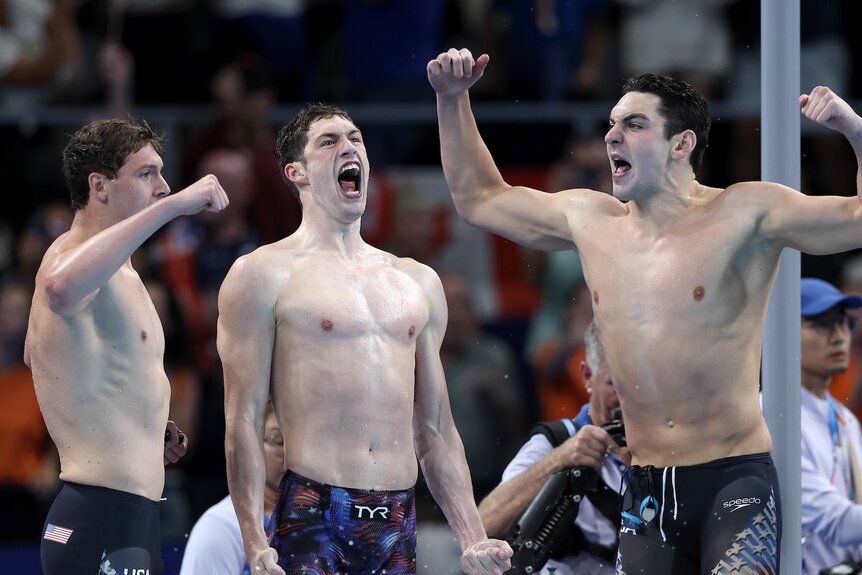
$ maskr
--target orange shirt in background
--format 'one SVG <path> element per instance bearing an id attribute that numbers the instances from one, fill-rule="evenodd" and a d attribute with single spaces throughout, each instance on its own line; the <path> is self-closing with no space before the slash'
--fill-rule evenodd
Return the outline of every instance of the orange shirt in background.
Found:
<path id="1" fill-rule="evenodd" d="M 30 370 L 24 365 L 0 371 L 0 394 L 4 398 L 0 403 L 0 482 L 19 485 L 28 485 L 41 469 L 49 436 L 37 400 Z"/>

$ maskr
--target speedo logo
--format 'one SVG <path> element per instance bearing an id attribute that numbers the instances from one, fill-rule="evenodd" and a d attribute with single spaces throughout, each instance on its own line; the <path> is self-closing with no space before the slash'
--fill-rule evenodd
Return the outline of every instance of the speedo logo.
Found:
<path id="1" fill-rule="evenodd" d="M 731 513 L 735 511 L 753 504 L 758 506 L 761 502 L 760 498 L 755 497 L 748 497 L 744 498 L 740 498 L 723 502 L 723 509 L 730 509 Z"/>

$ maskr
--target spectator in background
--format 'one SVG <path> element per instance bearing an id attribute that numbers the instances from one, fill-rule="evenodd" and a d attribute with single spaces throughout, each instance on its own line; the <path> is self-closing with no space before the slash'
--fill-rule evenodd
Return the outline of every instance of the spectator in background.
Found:
<path id="1" fill-rule="evenodd" d="M 108 38 L 100 47 L 98 58 L 99 73 L 105 88 L 105 94 L 106 116 L 123 119 L 131 113 L 133 106 L 132 96 L 133 92 L 134 66 L 134 57 L 120 42 Z"/>
<path id="2" fill-rule="evenodd" d="M 540 426 L 535 427 L 531 436 L 505 470 L 501 484 L 479 504 L 479 510 L 488 533 L 502 538 L 510 535 L 512 528 L 552 474 L 576 466 L 590 467 L 599 470 L 604 488 L 588 492 L 575 519 L 576 530 L 560 549 L 555 550 L 541 574 L 574 575 L 612 575 L 614 571 L 620 517 L 611 512 L 620 504 L 617 495 L 623 474 L 631 459 L 627 449 L 617 447 L 607 432 L 599 427 L 613 422 L 613 411 L 620 406 L 596 325 L 591 321 L 581 337 L 586 343 L 585 359 L 579 365 L 588 400 L 578 411 L 576 417 L 566 417 L 565 424 L 569 437 L 558 444 L 556 435 L 543 433 Z"/>
<path id="3" fill-rule="evenodd" d="M 340 37 L 341 71 L 345 81 L 346 98 L 352 101 L 373 103 L 406 102 L 431 102 L 426 89 L 422 62 L 438 52 L 442 46 L 446 0 L 346 0 L 343 4 L 343 23 L 340 35 L 328 33 L 328 37 Z M 390 165 L 414 162 L 425 144 L 433 137 L 433 126 L 410 129 L 391 123 L 382 123 L 366 134 L 365 143 L 370 155 L 388 159 Z M 353 41 L 358 38 L 373 38 L 373 41 Z"/>
<path id="4" fill-rule="evenodd" d="M 25 337 L 32 293 L 29 284 L 14 280 L 0 283 L 0 395 L 4 399 L 0 404 L 0 506 L 3 516 L 0 526 L 0 542 L 21 541 L 38 542 L 43 524 L 50 502 L 59 487 L 59 461 L 56 449 L 48 434 L 37 400 L 30 371 L 23 362 Z"/>
<path id="5" fill-rule="evenodd" d="M 196 284 L 199 290 L 203 307 L 204 328 L 203 339 L 199 344 L 206 347 L 205 355 L 207 363 L 217 361 L 217 353 L 215 349 L 215 338 L 218 313 L 218 292 L 225 277 L 236 259 L 254 250 L 260 243 L 258 236 L 248 222 L 248 211 L 255 194 L 255 182 L 251 155 L 243 150 L 227 149 L 214 149 L 202 158 L 198 168 L 198 177 L 211 173 L 219 179 L 230 200 L 230 205 L 220 212 L 204 214 L 196 221 L 202 233 L 195 254 Z"/>
<path id="6" fill-rule="evenodd" d="M 454 420 L 463 442 L 477 500 L 489 492 L 495 485 L 507 462 L 516 451 L 526 429 L 517 364 L 508 343 L 482 333 L 470 295 L 469 287 L 462 276 L 452 273 L 444 273 L 441 278 L 449 312 L 449 324 L 441 348 L 441 356 Z"/>
<path id="7" fill-rule="evenodd" d="M 214 31 L 206 2 L 191 0 L 109 0 L 108 39 L 120 42 L 135 58 L 133 89 L 136 104 L 156 105 L 201 103 L 205 101 L 207 81 L 213 72 L 213 59 Z"/>
<path id="8" fill-rule="evenodd" d="M 844 561 L 862 561 L 862 434 L 858 420 L 847 408 L 834 399 L 828 390 L 832 377 L 847 369 L 852 328 L 855 322 L 848 314 L 848 310 L 862 307 L 862 297 L 844 294 L 826 281 L 804 277 L 801 281 L 801 403 L 802 533 L 804 540 L 802 552 L 804 575 L 815 575 Z"/>
<path id="9" fill-rule="evenodd" d="M 244 148 L 209 148 L 199 159 L 193 173 L 195 178 L 211 172 L 218 178 L 230 199 L 230 204 L 225 210 L 193 219 L 184 218 L 171 223 L 164 234 L 159 235 L 154 258 L 161 263 L 163 280 L 173 290 L 190 325 L 197 362 L 205 374 L 215 374 L 218 360 L 214 342 L 217 313 L 217 293 L 222 281 L 236 258 L 249 252 L 259 245 L 258 235 L 248 221 L 249 207 L 254 197 L 256 186 L 252 154 Z"/>
<path id="10" fill-rule="evenodd" d="M 11 266 L 4 273 L 5 279 L 12 279 L 23 282 L 32 290 L 35 276 L 44 253 L 53 242 L 61 235 L 69 230 L 73 215 L 67 204 L 48 203 L 43 205 L 29 217 L 15 240 Z"/>
<path id="11" fill-rule="evenodd" d="M 598 97 L 601 91 L 608 52 L 607 0 L 583 0 L 575 1 L 553 0 L 495 0 L 490 20 L 500 24 L 494 36 L 501 46 L 499 52 L 505 65 L 504 82 L 506 97 L 548 101 Z"/>
<path id="12" fill-rule="evenodd" d="M 251 575 L 245 552 L 238 519 L 229 495 L 206 511 L 194 525 L 185 548 L 180 575 Z M 285 471 L 284 462 L 284 439 L 277 422 L 271 403 L 267 403 L 263 432 L 264 462 L 266 470 L 262 520 L 265 529 L 269 529 L 269 523 L 280 481 Z"/>
<path id="13" fill-rule="evenodd" d="M 254 54 L 272 73 L 272 86 L 280 102 L 305 101 L 315 96 L 316 72 L 314 66 L 307 66 L 310 61 L 307 36 L 306 8 L 307 0 L 214 0 L 212 3 L 216 18 L 217 54 L 219 61 L 231 61 L 244 54 Z M 334 37 L 333 30 L 329 30 L 327 36 Z"/>
<path id="14" fill-rule="evenodd" d="M 721 83 L 732 71 L 733 48 L 730 25 L 727 15 L 728 6 L 737 0 L 687 0 L 683 2 L 675 0 L 614 0 L 620 6 L 620 57 L 622 72 L 625 76 L 652 73 L 672 76 L 691 85 L 707 99 L 717 96 Z"/>
<path id="15" fill-rule="evenodd" d="M 342 34 L 342 72 L 346 78 L 349 98 L 356 101 L 373 102 L 429 101 L 423 64 L 439 52 L 442 45 L 446 0 L 428 0 L 421 2 L 410 0 L 345 0 L 344 5 L 344 18 Z M 355 42 L 350 40 L 361 37 L 374 38 L 374 42 Z"/>
<path id="16" fill-rule="evenodd" d="M 44 191 L 37 189 L 30 193 L 20 193 L 29 183 L 27 166 L 34 163 L 34 147 L 38 141 L 33 122 L 28 122 L 37 108 L 42 104 L 59 99 L 74 81 L 81 62 L 80 33 L 74 18 L 79 0 L 3 0 L 0 4 L 0 111 L 19 123 L 0 126 L 0 173 L 4 173 L 4 183 L 10 189 L 19 190 L 4 205 L 4 215 L 20 223 L 45 200 Z"/>
<path id="17" fill-rule="evenodd" d="M 81 0 L 4 0 L 0 5 L 0 96 L 0 106 L 4 111 L 22 113 L 56 96 L 75 76 L 81 57 L 80 32 L 75 21 L 75 13 Z"/>
<path id="18" fill-rule="evenodd" d="M 572 418 L 589 399 L 583 379 L 583 371 L 582 367 L 586 354 L 584 335 L 585 330 L 593 318 L 592 303 L 589 290 L 584 282 L 580 281 L 569 297 L 564 313 L 564 322 L 559 331 L 538 344 L 533 364 L 536 391 L 542 419 L 551 420 L 567 417 Z"/>
<path id="19" fill-rule="evenodd" d="M 244 54 L 225 64 L 217 70 L 210 84 L 212 96 L 216 105 L 216 114 L 213 120 L 194 135 L 183 156 L 183 179 L 190 182 L 196 177 L 200 163 L 206 154 L 216 148 L 228 148 L 245 152 L 251 159 L 254 183 L 247 218 L 263 242 L 274 242 L 296 230 L 301 220 L 301 209 L 298 200 L 285 183 L 272 161 L 275 142 L 269 119 L 276 97 L 272 74 L 264 62 L 253 54 Z"/>
<path id="20" fill-rule="evenodd" d="M 409 184 L 389 184 L 395 189 L 391 192 L 392 203 L 388 234 L 384 239 L 381 248 L 400 257 L 408 257 L 430 266 L 439 272 L 440 259 L 448 239 L 447 220 L 448 213 L 444 207 L 434 205 L 424 191 Z"/>
<path id="21" fill-rule="evenodd" d="M 829 388 L 830 394 L 849 408 L 858 419 L 862 418 L 862 330 L 853 330 L 851 335 L 850 356 L 847 369 L 833 376 Z M 842 269 L 840 286 L 843 293 L 862 296 L 862 257 L 858 255 L 847 260 Z M 848 314 L 857 321 L 862 319 L 862 312 L 858 309 L 847 309 Z"/>

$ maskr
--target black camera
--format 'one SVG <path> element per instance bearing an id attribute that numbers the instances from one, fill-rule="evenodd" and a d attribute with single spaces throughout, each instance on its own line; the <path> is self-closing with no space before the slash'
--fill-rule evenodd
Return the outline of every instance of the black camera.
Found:
<path id="1" fill-rule="evenodd" d="M 623 447 L 627 446 L 622 413 L 621 409 L 617 408 L 612 413 L 613 420 L 611 422 L 601 426 L 601 428 L 607 432 L 618 446 Z"/>

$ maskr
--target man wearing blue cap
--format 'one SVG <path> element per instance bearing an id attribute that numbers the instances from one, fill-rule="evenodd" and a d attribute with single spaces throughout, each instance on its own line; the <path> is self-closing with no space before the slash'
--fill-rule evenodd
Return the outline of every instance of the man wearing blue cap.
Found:
<path id="1" fill-rule="evenodd" d="M 835 286 L 818 279 L 804 277 L 801 281 L 801 418 L 802 440 L 801 446 L 803 559 L 804 574 L 818 575 L 821 571 L 842 563 L 853 564 L 862 560 L 862 460 L 862 434 L 859 422 L 850 410 L 834 399 L 828 391 L 832 376 L 847 370 L 850 356 L 851 331 L 854 321 L 846 310 L 862 307 L 862 298 L 841 293 Z"/>

